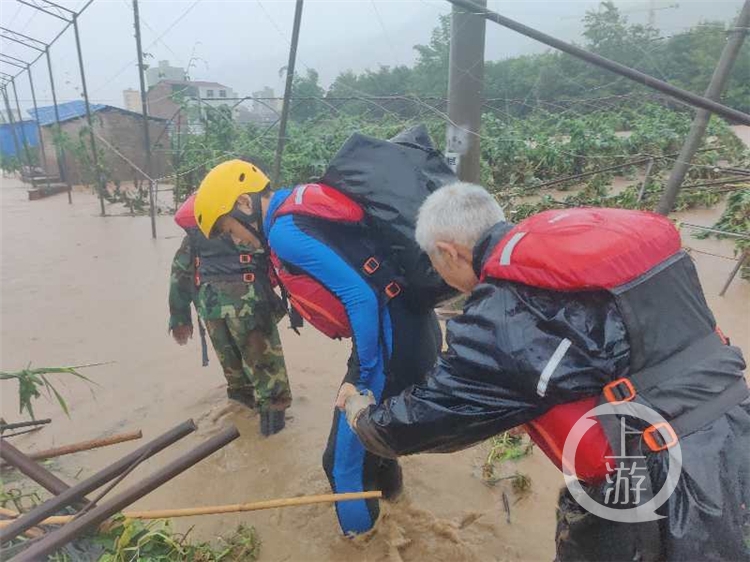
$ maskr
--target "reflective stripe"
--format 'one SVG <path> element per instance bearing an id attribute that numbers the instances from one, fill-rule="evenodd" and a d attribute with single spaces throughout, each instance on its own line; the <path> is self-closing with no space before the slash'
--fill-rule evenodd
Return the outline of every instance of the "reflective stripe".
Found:
<path id="1" fill-rule="evenodd" d="M 537 394 L 542 397 L 545 396 L 549 380 L 572 343 L 569 339 L 565 338 L 560 343 L 543 370 L 537 385 Z"/>
<path id="2" fill-rule="evenodd" d="M 526 234 L 526 232 L 516 232 L 512 237 L 505 246 L 501 254 L 500 261 L 500 265 L 507 266 L 505 265 L 510 265 L 511 259 L 511 255 L 514 249 L 518 243 Z"/>
<path id="3" fill-rule="evenodd" d="M 302 202 L 302 198 L 306 189 L 308 188 L 307 184 L 298 187 L 295 191 L 295 204 L 300 205 Z"/>
<path id="4" fill-rule="evenodd" d="M 555 223 L 569 216 L 571 214 L 568 212 L 564 212 L 549 220 L 548 223 L 551 224 Z"/>

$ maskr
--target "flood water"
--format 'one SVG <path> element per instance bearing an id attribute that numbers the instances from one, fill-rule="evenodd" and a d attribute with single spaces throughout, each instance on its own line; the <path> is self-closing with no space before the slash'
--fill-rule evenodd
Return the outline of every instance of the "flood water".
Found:
<path id="1" fill-rule="evenodd" d="M 193 338 L 187 347 L 178 347 L 167 334 L 169 266 L 182 234 L 169 216 L 157 218 L 158 239 L 152 241 L 148 217 L 98 217 L 98 201 L 90 193 L 75 192 L 72 206 L 63 195 L 29 203 L 25 190 L 17 180 L 3 178 L 1 192 L 2 244 L 0 365 L 7 372 L 27 366 L 53 366 L 105 363 L 82 371 L 97 383 L 93 388 L 64 375 L 56 378 L 72 412 L 68 420 L 54 403 L 37 402 L 37 417 L 53 417 L 53 424 L 34 434 L 15 438 L 16 447 L 29 451 L 142 428 L 145 441 L 192 417 L 200 430 L 145 463 L 120 485 L 127 486 L 232 422 L 239 428 L 242 437 L 135 504 L 136 509 L 161 509 L 245 502 L 328 492 L 320 461 L 331 420 L 333 400 L 345 368 L 348 343 L 331 341 L 308 328 L 298 337 L 283 324 L 282 337 L 294 393 L 293 416 L 282 433 L 265 440 L 258 436 L 258 418 L 227 401 L 218 362 L 211 350 L 211 365 L 201 368 L 199 341 Z M 480 446 L 454 455 L 426 455 L 403 459 L 406 495 L 394 505 L 383 504 L 384 513 L 374 533 L 353 541 L 340 536 L 331 505 L 175 520 L 176 528 L 204 540 L 232 530 L 239 522 L 255 526 L 263 543 L 261 561 L 352 560 L 551 560 L 554 555 L 554 504 L 562 479 L 542 454 L 536 453 L 511 468 L 531 476 L 531 493 L 520 499 L 507 487 L 488 488 L 480 479 L 487 446 Z M 737 278 L 723 299 L 717 295 L 733 266 L 731 241 L 696 240 L 685 230 L 684 244 L 697 250 L 694 255 L 708 299 L 724 332 L 748 352 L 750 345 L 750 284 Z M 87 476 L 138 446 L 133 442 L 68 456 L 53 463 L 51 468 L 69 483 Z M 20 420 L 14 384 L 2 382 L 2 416 L 8 421 Z M 683 214 L 683 219 L 698 224 L 713 225 L 719 210 Z M 512 512 L 507 523 L 501 492 L 508 493 Z"/>

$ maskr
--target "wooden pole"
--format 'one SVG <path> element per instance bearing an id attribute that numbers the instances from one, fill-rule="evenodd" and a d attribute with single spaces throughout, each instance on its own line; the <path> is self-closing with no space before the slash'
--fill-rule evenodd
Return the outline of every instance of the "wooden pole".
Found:
<path id="1" fill-rule="evenodd" d="M 377 499 L 382 497 L 382 491 L 369 491 L 367 492 L 318 495 L 269 500 L 243 504 L 234 504 L 188 508 L 145 511 L 137 511 L 123 512 L 123 516 L 130 519 L 163 519 L 183 517 L 209 515 L 255 511 L 278 508 L 308 505 L 322 503 L 329 503 L 367 499 Z M 51 516 L 40 522 L 39 525 L 63 525 L 69 523 L 75 516 Z M 0 521 L 0 528 L 7 526 L 12 521 Z"/>
<path id="2" fill-rule="evenodd" d="M 33 460 L 39 460 L 57 457 L 83 451 L 99 448 L 142 438 L 142 432 L 140 430 L 130 432 L 99 439 L 95 439 L 71 444 L 31 453 L 27 456 Z"/>

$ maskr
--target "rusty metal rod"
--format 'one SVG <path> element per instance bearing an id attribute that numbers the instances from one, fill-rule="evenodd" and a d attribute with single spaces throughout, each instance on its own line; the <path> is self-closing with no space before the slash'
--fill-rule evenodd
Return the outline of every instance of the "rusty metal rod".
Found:
<path id="1" fill-rule="evenodd" d="M 13 562 L 28 562 L 41 560 L 89 529 L 94 528 L 113 515 L 225 446 L 239 436 L 239 431 L 233 426 L 202 443 L 192 450 L 176 459 L 163 468 L 132 486 L 107 502 L 102 504 L 80 517 L 59 529 L 49 534 L 43 539 L 12 559 Z"/>
<path id="2" fill-rule="evenodd" d="M 58 495 L 63 493 L 69 489 L 69 486 L 63 481 L 23 453 L 4 439 L 0 439 L 0 458 L 1 458 L 53 494 Z"/>
<path id="3" fill-rule="evenodd" d="M 193 420 L 187 420 L 122 458 L 118 461 L 47 501 L 37 506 L 5 528 L 0 530 L 0 544 L 7 542 L 51 515 L 57 512 L 130 469 L 133 464 L 143 457 L 147 458 L 159 452 L 197 429 Z"/>
<path id="4" fill-rule="evenodd" d="M 142 438 L 142 434 L 141 430 L 114 435 L 105 438 L 89 440 L 31 453 L 27 456 L 34 460 L 39 460 L 57 457 L 83 451 L 99 448 Z"/>

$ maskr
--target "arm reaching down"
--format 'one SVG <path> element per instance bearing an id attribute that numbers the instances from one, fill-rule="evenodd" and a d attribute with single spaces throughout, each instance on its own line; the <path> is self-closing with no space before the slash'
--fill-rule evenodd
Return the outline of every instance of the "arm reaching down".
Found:
<path id="1" fill-rule="evenodd" d="M 613 302 L 602 297 L 573 295 L 552 299 L 529 299 L 529 293 L 539 290 L 516 286 L 484 284 L 478 287 L 467 302 L 464 313 L 448 324 L 448 350 L 443 353 L 424 384 L 412 387 L 374 407 L 348 413 L 364 446 L 378 455 L 391 457 L 422 452 L 449 452 L 464 448 L 539 417 L 555 405 L 598 394 L 603 385 L 626 372 L 629 361 L 629 349 L 626 332 Z M 590 330 L 592 325 L 607 326 L 597 331 Z"/>
<path id="2" fill-rule="evenodd" d="M 351 328 L 358 364 L 358 380 L 352 382 L 361 388 L 370 388 L 374 376 L 383 372 L 383 360 L 380 345 L 379 303 L 377 297 L 371 288 L 353 268 L 332 249 L 314 237 L 300 229 L 295 223 L 293 216 L 282 216 L 276 220 L 269 233 L 269 244 L 281 260 L 300 269 L 323 285 L 339 299 L 345 308 Z"/>

